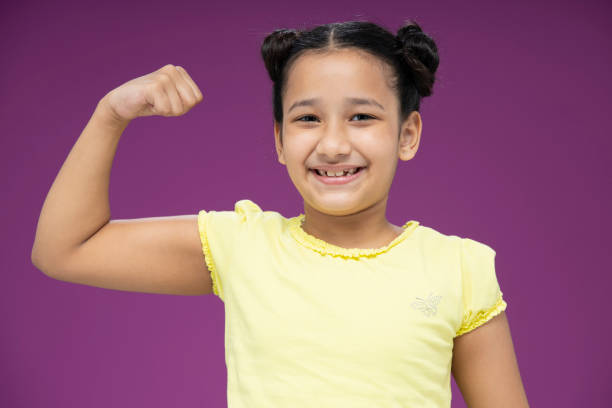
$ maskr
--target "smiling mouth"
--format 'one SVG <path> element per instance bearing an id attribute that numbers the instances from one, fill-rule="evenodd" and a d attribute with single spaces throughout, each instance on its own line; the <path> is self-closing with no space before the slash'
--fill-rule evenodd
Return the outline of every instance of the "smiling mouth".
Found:
<path id="1" fill-rule="evenodd" d="M 359 172 L 360 171 L 366 167 L 357 167 L 355 168 L 350 169 L 343 171 L 326 171 L 318 169 L 309 169 L 309 171 L 311 171 L 320 176 L 325 177 L 329 177 L 329 178 L 349 176 Z"/>

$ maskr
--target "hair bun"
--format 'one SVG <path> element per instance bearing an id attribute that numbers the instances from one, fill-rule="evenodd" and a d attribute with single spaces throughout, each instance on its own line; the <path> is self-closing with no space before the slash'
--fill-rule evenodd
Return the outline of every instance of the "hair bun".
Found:
<path id="1" fill-rule="evenodd" d="M 421 96 L 428 96 L 432 94 L 433 86 L 435 79 L 435 73 L 439 64 L 439 57 L 437 47 L 434 41 L 430 36 L 423 32 L 420 26 L 414 21 L 409 21 L 398 30 L 396 37 L 398 42 L 399 50 L 405 61 L 413 72 L 413 76 L 416 88 Z"/>
<path id="2" fill-rule="evenodd" d="M 292 47 L 299 34 L 298 30 L 290 29 L 277 29 L 267 35 L 262 44 L 261 49 L 261 54 L 266 68 L 270 78 L 273 81 L 277 81 L 281 76 L 281 71 Z"/>

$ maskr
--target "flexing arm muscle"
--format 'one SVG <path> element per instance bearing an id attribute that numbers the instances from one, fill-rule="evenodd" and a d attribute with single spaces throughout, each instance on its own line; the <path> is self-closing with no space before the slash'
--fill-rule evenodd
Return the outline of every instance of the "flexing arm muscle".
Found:
<path id="1" fill-rule="evenodd" d="M 45 274 L 55 279 L 93 286 L 125 291 L 185 295 L 200 295 L 212 293 L 212 281 L 206 265 L 200 241 L 197 223 L 197 215 L 183 215 L 185 216 L 162 217 L 120 220 L 112 220 L 106 224 L 90 238 L 52 263 L 37 265 Z"/>
<path id="2" fill-rule="evenodd" d="M 143 115 L 181 116 L 202 100 L 202 95 L 195 83 L 182 67 L 168 64 L 152 73 L 131 80 L 108 93 L 99 101 L 92 116 L 64 162 L 46 197 L 38 222 L 31 258 L 33 264 L 47 275 L 56 279 L 117 290 L 188 295 L 204 294 L 212 292 L 211 278 L 206 266 L 199 235 L 196 215 L 118 220 L 112 220 L 108 192 L 112 164 L 120 138 L 131 120 Z"/>

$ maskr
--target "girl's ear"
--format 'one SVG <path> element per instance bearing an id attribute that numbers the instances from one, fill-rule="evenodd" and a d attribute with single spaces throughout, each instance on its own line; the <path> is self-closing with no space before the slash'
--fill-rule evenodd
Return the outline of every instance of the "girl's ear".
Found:
<path id="1" fill-rule="evenodd" d="M 282 164 L 284 165 L 286 164 L 280 135 L 280 126 L 274 119 L 274 126 L 275 146 L 278 157 L 278 161 Z"/>
<path id="2" fill-rule="evenodd" d="M 415 110 L 411 112 L 409 116 L 400 127 L 399 146 L 399 159 L 405 161 L 412 159 L 418 150 L 422 128 L 422 121 L 419 112 Z"/>

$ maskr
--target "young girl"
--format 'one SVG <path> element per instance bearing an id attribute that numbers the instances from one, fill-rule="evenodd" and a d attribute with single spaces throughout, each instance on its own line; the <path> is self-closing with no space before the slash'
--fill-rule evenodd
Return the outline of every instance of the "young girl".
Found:
<path id="1" fill-rule="evenodd" d="M 504 310 L 506 305 L 495 275 L 495 251 L 485 244 L 455 235 L 445 235 L 412 219 L 399 227 L 386 220 L 387 197 L 399 160 L 411 160 L 417 152 L 421 135 L 420 98 L 431 95 L 438 62 L 436 43 L 414 22 L 406 24 L 394 35 L 374 23 L 357 21 L 327 24 L 303 31 L 279 29 L 264 39 L 260 52 L 273 84 L 275 150 L 304 201 L 304 213 L 289 219 L 274 211 L 264 211 L 248 198 L 237 201 L 233 211 L 201 210 L 197 215 L 110 221 L 108 189 L 111 166 L 119 138 L 132 118 L 154 115 L 181 116 L 202 100 L 202 93 L 183 67 L 170 65 L 121 85 L 103 97 L 59 172 L 43 205 L 32 253 L 33 263 L 48 276 L 62 280 L 120 290 L 189 295 L 215 293 L 224 303 L 229 407 L 450 407 L 451 396 L 450 379 L 451 371 L 469 407 L 528 407 Z"/>

